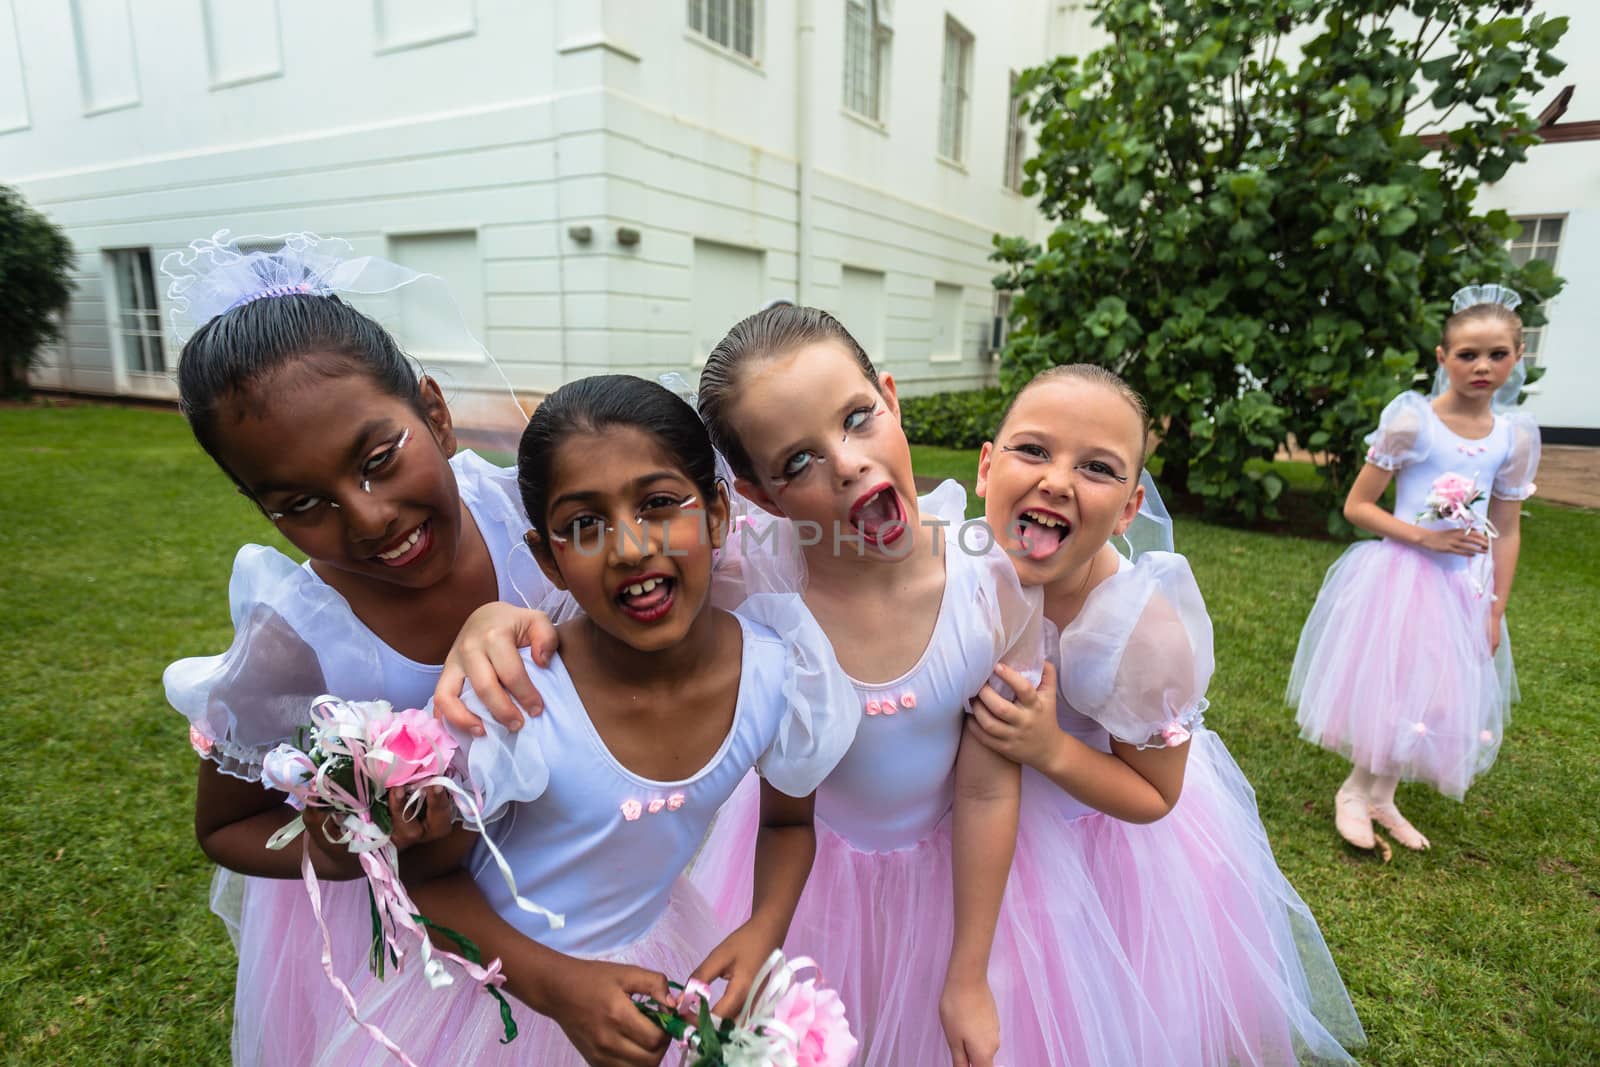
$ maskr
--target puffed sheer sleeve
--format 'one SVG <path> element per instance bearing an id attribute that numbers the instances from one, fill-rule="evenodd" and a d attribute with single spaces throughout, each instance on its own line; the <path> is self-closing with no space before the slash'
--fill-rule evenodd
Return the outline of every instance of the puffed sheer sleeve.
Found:
<path id="1" fill-rule="evenodd" d="M 1541 438 L 1537 422 L 1530 413 L 1519 411 L 1505 416 L 1510 426 L 1512 437 L 1510 453 L 1495 475 L 1492 492 L 1493 497 L 1509 500 L 1524 500 L 1533 495 L 1537 488 L 1534 480 L 1540 460 Z"/>
<path id="2" fill-rule="evenodd" d="M 1425 459 L 1431 446 L 1432 421 L 1427 400 L 1421 394 L 1408 390 L 1395 397 L 1384 409 L 1377 429 L 1365 438 L 1368 447 L 1366 462 L 1392 472 Z"/>
<path id="3" fill-rule="evenodd" d="M 451 728 L 458 745 L 457 767 L 465 770 L 469 784 L 479 794 L 483 819 L 486 824 L 498 820 L 511 805 L 531 802 L 543 795 L 549 784 L 550 770 L 545 758 L 541 737 L 545 733 L 550 715 L 583 714 L 582 710 L 548 706 L 551 695 L 560 691 L 552 682 L 548 670 L 537 666 L 528 651 L 523 650 L 524 665 L 539 691 L 547 700 L 546 715 L 528 720 L 518 731 L 510 731 L 496 721 L 479 699 L 469 684 L 462 694 L 462 701 L 482 722 L 485 732 L 482 736 L 474 736 Z"/>
<path id="4" fill-rule="evenodd" d="M 1100 723 L 1115 739 L 1141 748 L 1174 746 L 1183 743 L 1203 720 L 1208 685 L 1214 670 L 1213 628 L 1187 559 L 1174 553 L 1150 552 L 1094 590 L 1078 617 L 1059 634 L 1060 690 L 1074 709 Z"/>
<path id="5" fill-rule="evenodd" d="M 189 720 L 191 741 L 198 752 L 228 774 L 245 780 L 259 780 L 263 757 L 280 743 L 295 741 L 298 730 L 309 723 L 311 702 L 325 692 L 338 691 L 352 699 L 373 699 L 383 695 L 355 687 L 374 685 L 382 675 L 375 638 L 353 618 L 343 598 L 276 549 L 248 544 L 238 552 L 228 590 L 234 635 L 229 647 L 219 654 L 178 660 L 165 669 L 163 681 L 168 702 Z"/>
<path id="6" fill-rule="evenodd" d="M 757 763 L 760 774 L 779 791 L 796 797 L 810 795 L 840 761 L 853 743 L 863 709 L 835 656 L 830 642 L 798 595 L 760 594 L 747 599 L 737 614 L 766 626 L 778 635 L 787 650 L 780 689 L 785 707 L 774 740 Z"/>

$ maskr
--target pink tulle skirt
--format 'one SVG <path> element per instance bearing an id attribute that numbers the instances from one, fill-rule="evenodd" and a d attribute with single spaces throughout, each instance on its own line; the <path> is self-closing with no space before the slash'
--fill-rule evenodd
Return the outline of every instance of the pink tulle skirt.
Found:
<path id="1" fill-rule="evenodd" d="M 861 852 L 819 820 L 817 855 L 785 947 L 788 954 L 814 957 L 825 981 L 839 992 L 860 1048 L 856 1062 L 864 1067 L 921 1067 L 952 1062 L 937 1008 L 953 939 L 954 913 L 949 818 L 914 846 L 887 852 Z M 1069 847 L 1049 849 L 1050 857 L 1017 855 L 997 927 L 989 975 L 1000 1016 L 1002 1041 L 997 1063 L 1010 1067 L 1180 1064 L 1155 1024 L 1158 1016 L 1126 959 L 1085 865 Z M 748 917 L 759 802 L 755 779 L 751 776 L 724 807 L 691 872 L 726 927 Z"/>
<path id="2" fill-rule="evenodd" d="M 514 998 L 508 997 L 520 1033 L 511 1043 L 501 1044 L 503 1032 L 498 1002 L 486 992 L 463 978 L 445 989 L 432 990 L 414 965 L 401 975 L 379 981 L 363 968 L 351 982 L 362 1020 L 373 1023 L 421 1067 L 537 1065 L 541 1067 L 584 1067 L 584 1062 L 555 1021 L 535 1013 Z M 665 911 L 644 937 L 616 953 L 593 957 L 659 971 L 677 982 L 687 978 L 724 936 L 704 899 L 686 879 L 678 879 Z M 346 1014 L 311 1061 L 321 1067 L 392 1067 L 397 1061 Z M 675 1063 L 678 1052 L 669 1052 L 665 1063 Z"/>
<path id="3" fill-rule="evenodd" d="M 348 1017 L 321 968 L 322 940 L 303 881 L 247 877 L 219 870 L 213 886 L 212 909 L 227 923 L 238 950 L 232 1041 L 233 1064 L 243 1067 L 277 1067 L 310 1063 L 329 1034 Z M 335 972 L 346 976 L 365 971 L 371 929 L 370 908 L 365 881 L 321 882 L 322 907 L 332 935 Z"/>
<path id="4" fill-rule="evenodd" d="M 1503 632 L 1498 654 L 1491 656 L 1486 631 L 1491 597 L 1477 594 L 1467 569 L 1447 569 L 1429 553 L 1385 539 L 1352 545 L 1331 567 L 1301 635 L 1288 692 L 1303 738 L 1340 754 L 1371 773 L 1425 782 L 1459 800 L 1477 775 L 1487 770 L 1496 758 L 1516 692 L 1509 640 Z"/>
<path id="5" fill-rule="evenodd" d="M 1117 939 L 1154 1011 L 1146 1022 L 1162 1030 L 1179 1063 L 1199 1065 L 1264 1065 L 1352 1062 L 1344 1047 L 1361 1045 L 1365 1035 L 1311 912 L 1278 869 L 1256 809 L 1253 791 L 1217 735 L 1201 728 L 1193 735 L 1182 797 L 1170 814 L 1154 824 L 1136 825 L 1101 814 L 1064 814 L 1053 785 L 1041 777 L 1027 775 L 1018 853 L 1046 887 L 1087 862 L 1095 893 L 1104 905 Z"/>

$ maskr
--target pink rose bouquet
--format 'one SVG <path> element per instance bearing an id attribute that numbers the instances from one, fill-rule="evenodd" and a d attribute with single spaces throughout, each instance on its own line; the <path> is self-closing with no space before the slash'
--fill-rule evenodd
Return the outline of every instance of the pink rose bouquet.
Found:
<path id="1" fill-rule="evenodd" d="M 330 839 L 360 858 L 371 900 L 372 932 L 370 967 L 381 979 L 387 962 L 399 970 L 414 947 L 422 959 L 423 975 L 434 989 L 454 984 L 447 960 L 498 1000 L 507 1042 L 518 1032 L 508 1005 L 497 987 L 505 982 L 497 959 L 485 967 L 477 948 L 466 938 L 419 915 L 401 880 L 387 793 L 392 787 L 407 790 L 406 813 L 416 810 L 429 786 L 444 789 L 467 824 L 482 833 L 481 799 L 451 770 L 458 744 L 433 716 L 416 708 L 395 712 L 386 701 L 348 702 L 326 695 L 312 703 L 309 725 L 301 730 L 299 746 L 282 743 L 265 756 L 261 778 L 263 786 L 284 792 L 302 813 L 271 837 L 268 848 L 283 849 L 306 829 L 306 811 L 330 816 Z M 354 1018 L 357 1002 L 331 965 L 331 937 L 322 915 L 317 878 L 308 849 L 302 855 L 302 872 L 324 940 L 324 972 Z M 564 919 L 517 895 L 515 878 L 491 837 L 482 837 L 521 909 L 545 915 L 555 929 L 562 927 Z M 365 1031 L 409 1067 L 416 1065 L 376 1027 L 362 1022 Z M 433 949 L 427 932 L 430 928 L 456 943 L 459 953 Z"/>
<path id="2" fill-rule="evenodd" d="M 1447 472 L 1439 476 L 1433 483 L 1425 500 L 1425 507 L 1418 517 L 1418 522 L 1443 520 L 1455 522 L 1466 529 L 1478 525 L 1478 519 L 1472 508 L 1486 497 L 1484 491 L 1476 486 L 1475 479 L 1451 472 Z"/>
<path id="3" fill-rule="evenodd" d="M 640 1010 L 689 1050 L 683 1062 L 688 1067 L 848 1067 L 859 1046 L 851 1033 L 840 997 L 813 977 L 800 981 L 799 972 L 815 969 L 814 961 L 803 957 L 791 961 L 775 950 L 761 969 L 738 1016 L 718 1021 L 709 1010 L 708 990 L 696 983 L 683 990 L 680 1007 L 691 998 L 698 998 L 698 1017 L 693 1020 L 652 1000 L 640 1001 Z"/>
<path id="4" fill-rule="evenodd" d="M 1418 516 L 1418 522 L 1437 521 L 1450 521 L 1467 530 L 1481 530 L 1491 541 L 1499 535 L 1492 522 L 1476 513 L 1472 508 L 1487 497 L 1485 491 L 1477 486 L 1473 478 L 1447 471 L 1438 477 L 1432 484 L 1423 509 Z M 1492 557 L 1486 552 L 1474 558 L 1470 565 L 1470 577 L 1476 596 L 1492 595 Z"/>

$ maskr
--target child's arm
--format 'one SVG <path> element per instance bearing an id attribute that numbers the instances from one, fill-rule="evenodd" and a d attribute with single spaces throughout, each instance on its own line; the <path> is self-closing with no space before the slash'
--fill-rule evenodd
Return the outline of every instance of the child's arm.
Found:
<path id="1" fill-rule="evenodd" d="M 1114 740 L 1112 754 L 1099 751 L 1059 728 L 1056 710 L 1056 674 L 1053 664 L 1046 663 L 1040 684 L 1035 688 L 1022 674 L 1001 663 L 995 673 L 1018 694 L 1015 701 L 1006 701 L 989 685 L 982 689 L 969 731 L 988 748 L 1010 760 L 1035 769 L 1084 804 L 1121 820 L 1136 823 L 1153 823 L 1169 813 L 1181 794 L 1189 745 L 1142 749 Z"/>
<path id="2" fill-rule="evenodd" d="M 1494 583 L 1494 600 L 1491 605 L 1487 624 L 1489 647 L 1492 654 L 1497 651 L 1501 640 L 1502 625 L 1520 554 L 1520 520 L 1523 501 L 1490 497 L 1489 518 L 1498 533 L 1492 544 Z"/>
<path id="3" fill-rule="evenodd" d="M 721 942 L 691 976 L 691 980 L 707 985 L 720 978 L 727 980 L 727 990 L 712 1010 L 719 1016 L 730 1016 L 743 1006 L 758 971 L 773 951 L 782 946 L 808 876 L 815 855 L 814 794 L 799 798 L 787 796 L 763 780 L 761 784 L 761 814 L 756 846 L 751 918 Z"/>
<path id="4" fill-rule="evenodd" d="M 543 711 L 543 701 L 524 668 L 519 649 L 528 647 L 539 666 L 547 666 L 559 643 L 555 628 L 547 613 L 493 601 L 476 609 L 468 618 L 447 655 L 433 698 L 434 713 L 449 725 L 473 736 L 483 736 L 484 729 L 479 717 L 467 708 L 460 697 L 468 680 L 478 697 L 500 725 L 513 732 L 522 726 L 523 712 L 535 717 Z"/>
<path id="5" fill-rule="evenodd" d="M 267 847 L 268 840 L 298 814 L 303 814 L 314 869 L 319 878 L 332 881 L 352 880 L 364 876 L 359 859 L 344 846 L 333 842 L 330 830 L 336 835 L 337 829 L 323 824 L 329 815 L 314 808 L 299 813 L 287 803 L 283 793 L 221 773 L 211 761 L 201 760 L 198 779 L 195 821 L 196 837 L 205 855 L 218 865 L 243 874 L 267 878 L 300 879 L 302 846 L 299 839 L 276 851 Z M 387 799 L 394 843 L 400 851 L 448 836 L 453 808 L 443 789 L 432 788 L 419 818 L 405 818 L 406 795 L 402 789 L 390 789 Z M 411 862 L 421 866 L 425 852 Z"/>
<path id="6" fill-rule="evenodd" d="M 1363 466 L 1349 492 L 1343 510 L 1345 518 L 1359 528 L 1399 542 L 1434 551 L 1467 556 L 1479 554 L 1488 549 L 1488 538 L 1479 531 L 1454 527 L 1431 530 L 1396 517 L 1381 506 L 1378 502 L 1392 478 L 1392 473 L 1369 462 Z"/>
<path id="7" fill-rule="evenodd" d="M 674 1002 L 664 975 L 633 966 L 577 959 L 537 943 L 504 920 L 488 903 L 471 875 L 460 867 L 478 835 L 459 828 L 445 841 L 435 846 L 434 863 L 454 859 L 447 874 L 432 878 L 415 873 L 409 852 L 402 860 L 402 875 L 419 913 L 476 943 L 484 960 L 500 959 L 506 980 L 506 990 L 533 1010 L 556 1021 L 587 1063 L 602 1067 L 657 1067 L 668 1047 L 668 1037 L 636 1008 L 633 995 L 645 995 L 667 1005 Z M 458 947 L 450 938 L 432 932 L 435 945 L 454 952 Z"/>
<path id="8" fill-rule="evenodd" d="M 1020 767 L 980 744 L 969 731 L 964 731 L 956 764 L 952 853 L 954 872 L 955 931 L 950 961 L 940 1002 L 941 1019 L 956 1067 L 992 1067 L 1000 1041 L 998 1014 L 987 977 L 990 952 L 1015 846 L 1020 800 Z"/>
<path id="9" fill-rule="evenodd" d="M 286 803 L 285 794 L 221 773 L 210 760 L 202 760 L 199 765 L 195 813 L 195 835 L 205 855 L 220 866 L 244 874 L 263 878 L 300 879 L 302 846 L 298 841 L 280 850 L 269 849 L 266 842 L 300 813 Z M 345 849 L 312 848 L 313 866 L 319 878 L 338 881 L 362 877 L 359 861 Z"/>

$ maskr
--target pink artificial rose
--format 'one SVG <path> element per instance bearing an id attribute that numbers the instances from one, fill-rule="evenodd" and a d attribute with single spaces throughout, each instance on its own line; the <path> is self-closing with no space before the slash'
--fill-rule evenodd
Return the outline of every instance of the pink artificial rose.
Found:
<path id="1" fill-rule="evenodd" d="M 445 729 L 442 723 L 426 712 L 418 709 L 409 709 L 370 720 L 368 747 L 363 763 L 366 774 L 386 788 L 397 787 L 444 774 L 457 749 L 457 744 Z"/>
<path id="2" fill-rule="evenodd" d="M 773 1021 L 788 1028 L 797 1035 L 795 1054 L 797 1067 L 847 1067 L 858 1049 L 858 1043 L 850 1031 L 843 1004 L 835 991 L 817 986 L 815 978 L 789 986 L 775 1007 Z"/>
<path id="3" fill-rule="evenodd" d="M 1166 726 L 1162 731 L 1161 735 L 1167 747 L 1175 747 L 1183 744 L 1191 740 L 1191 732 L 1181 724 L 1175 722 Z"/>
<path id="4" fill-rule="evenodd" d="M 201 756 L 208 756 L 214 747 L 214 741 L 192 724 L 189 731 L 189 738 L 192 748 Z"/>
<path id="5" fill-rule="evenodd" d="M 1477 494 L 1477 488 L 1473 479 L 1454 473 L 1446 473 L 1438 478 L 1432 486 L 1432 491 L 1440 497 L 1449 510 L 1461 510 L 1466 508 Z"/>

